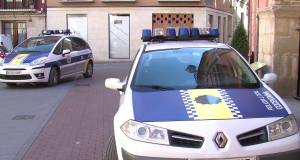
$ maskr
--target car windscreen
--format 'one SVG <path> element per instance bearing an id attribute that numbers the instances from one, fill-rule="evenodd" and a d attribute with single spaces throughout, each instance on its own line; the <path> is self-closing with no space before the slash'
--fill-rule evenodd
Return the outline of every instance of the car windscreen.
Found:
<path id="1" fill-rule="evenodd" d="M 160 50 L 142 53 L 135 71 L 131 85 L 132 90 L 136 91 L 140 91 L 169 90 L 180 90 L 202 88 L 259 88 L 261 84 L 254 74 L 239 55 L 233 49 L 209 48 L 183 48 L 177 49 Z"/>
<path id="2" fill-rule="evenodd" d="M 47 53 L 51 52 L 51 51 L 55 45 L 61 37 L 59 36 L 50 36 L 48 37 L 38 37 L 30 38 L 24 41 L 15 48 L 12 52 L 12 53 L 21 52 L 40 52 Z"/>

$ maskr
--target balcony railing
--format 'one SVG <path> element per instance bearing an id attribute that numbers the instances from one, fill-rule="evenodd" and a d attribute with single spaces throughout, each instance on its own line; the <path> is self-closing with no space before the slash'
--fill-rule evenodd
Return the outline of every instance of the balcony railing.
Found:
<path id="1" fill-rule="evenodd" d="M 29 6 L 27 1 L 33 1 L 36 5 L 37 0 L 0 0 L 0 10 L 12 10 L 27 9 L 34 9 L 35 7 L 35 6 L 34 4 L 34 8 L 30 8 L 30 6 Z"/>

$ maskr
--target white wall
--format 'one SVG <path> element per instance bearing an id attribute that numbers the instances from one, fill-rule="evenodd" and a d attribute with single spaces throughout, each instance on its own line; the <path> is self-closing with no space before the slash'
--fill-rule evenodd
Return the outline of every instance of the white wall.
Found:
<path id="1" fill-rule="evenodd" d="M 216 15 L 222 15 L 222 17 L 226 17 L 231 14 L 207 8 L 191 7 L 136 7 L 118 8 L 80 8 L 76 9 L 72 8 L 48 8 L 47 13 L 47 29 L 51 29 L 56 30 L 66 29 L 67 23 L 66 14 L 87 14 L 88 26 L 88 42 L 92 49 L 94 55 L 95 61 L 128 61 L 133 60 L 136 53 L 140 46 L 144 44 L 141 40 L 142 29 L 152 29 L 152 13 L 190 14 L 194 14 L 194 26 L 199 28 L 206 27 L 207 21 L 207 17 L 208 13 Z M 130 14 L 130 59 L 109 59 L 109 14 Z"/>

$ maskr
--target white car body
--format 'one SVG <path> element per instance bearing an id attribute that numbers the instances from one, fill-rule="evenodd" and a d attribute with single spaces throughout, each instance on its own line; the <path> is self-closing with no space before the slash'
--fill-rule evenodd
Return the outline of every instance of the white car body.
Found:
<path id="1" fill-rule="evenodd" d="M 81 50 L 75 50 L 73 46 L 69 46 L 73 48 L 72 52 L 69 49 L 63 50 L 63 45 L 60 54 L 55 54 L 53 53 L 56 48 L 63 40 L 68 38 L 72 40 L 72 45 L 74 45 L 72 38 L 76 38 L 87 44 L 83 39 L 79 37 L 74 35 L 64 34 L 53 34 L 51 35 L 45 35 L 37 37 L 33 37 L 31 38 L 55 37 L 59 37 L 59 39 L 53 47 L 50 52 L 41 53 L 25 52 L 27 51 L 13 53 L 15 52 L 13 51 L 5 58 L 5 62 L 0 65 L 0 82 L 7 83 L 25 83 L 48 82 L 49 80 L 50 71 L 53 67 L 57 67 L 59 72 L 59 79 L 65 78 L 79 74 L 83 74 L 86 73 L 88 61 L 89 62 L 93 63 L 93 57 L 91 49 L 88 47 L 84 48 Z M 44 63 L 35 65 L 30 65 L 30 63 L 38 59 L 44 57 L 46 58 Z M 17 74 L 9 73 L 12 75 L 8 75 L 7 71 L 13 71 Z M 23 78 L 14 78 L 18 76 Z M 17 46 L 14 50 L 15 50 L 19 47 Z M 25 75 L 29 77 L 24 78 Z"/>
<path id="2" fill-rule="evenodd" d="M 144 51 L 151 51 L 176 48 L 206 47 L 230 49 L 232 48 L 224 44 L 209 42 L 180 42 L 176 43 L 169 43 L 149 44 L 141 47 L 132 66 L 130 73 L 124 82 L 114 79 L 107 79 L 105 87 L 116 90 L 120 90 L 120 104 L 119 109 L 114 118 L 114 131 L 118 160 L 139 159 L 150 159 L 154 160 L 159 159 L 189 159 L 206 160 L 210 159 L 217 160 L 258 160 L 271 159 L 278 156 L 277 154 L 284 154 L 288 155 L 292 152 L 297 152 L 296 155 L 300 155 L 300 137 L 299 130 L 296 134 L 272 141 L 246 146 L 242 146 L 239 142 L 237 137 L 242 134 L 246 133 L 255 129 L 264 127 L 283 118 L 280 116 L 259 117 L 247 118 L 233 118 L 182 120 L 163 120 L 163 116 L 155 120 L 155 118 L 149 118 L 143 122 L 143 116 L 146 117 L 150 115 L 155 116 L 161 116 L 160 113 L 154 114 L 149 107 L 153 106 L 163 101 L 159 97 L 167 98 L 163 94 L 170 94 L 177 91 L 161 91 L 159 96 L 155 97 L 153 101 L 149 100 L 152 95 L 158 94 L 158 92 L 150 93 L 146 92 L 138 95 L 142 102 L 145 99 L 144 104 L 135 102 L 139 100 L 133 100 L 136 93 L 131 89 L 130 85 L 133 79 L 133 75 L 137 67 L 139 58 Z M 173 146 L 141 141 L 129 137 L 121 129 L 122 125 L 129 120 L 136 120 L 142 123 L 157 127 L 160 127 L 172 131 L 203 137 L 204 141 L 201 148 L 193 148 Z M 285 103 L 266 83 L 270 82 L 274 84 L 274 77 L 271 73 L 271 79 L 265 78 L 265 82 L 261 81 L 264 92 L 272 94 L 273 103 L 275 98 L 281 105 L 281 109 L 286 110 L 286 115 L 292 115 L 291 111 Z M 220 148 L 215 141 L 217 133 L 223 133 L 227 139 L 227 143 L 224 148 Z M 149 110 L 145 111 L 136 110 L 136 104 L 143 105 L 147 105 Z M 239 96 L 242 98 L 247 98 L 243 90 Z M 176 98 L 170 96 L 167 101 L 172 101 Z M 272 109 L 276 110 L 275 106 L 268 101 L 273 108 Z M 137 116 L 136 112 L 140 112 L 144 114 Z M 254 90 L 249 90 L 248 94 L 255 92 Z M 198 93 L 203 89 L 196 89 Z M 126 85 L 125 93 L 123 86 Z M 252 95 L 248 98 L 256 97 Z M 274 113 L 269 107 L 270 112 Z M 171 115 L 174 111 L 170 110 Z M 258 80 L 260 78 L 255 74 Z M 247 63 L 248 67 L 252 67 Z"/>

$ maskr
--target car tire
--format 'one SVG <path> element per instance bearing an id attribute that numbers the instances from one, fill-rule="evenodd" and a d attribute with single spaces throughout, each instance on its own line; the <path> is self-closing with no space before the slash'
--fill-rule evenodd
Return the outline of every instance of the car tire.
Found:
<path id="1" fill-rule="evenodd" d="M 16 86 L 17 83 L 6 83 L 7 86 Z"/>
<path id="2" fill-rule="evenodd" d="M 117 152 L 116 147 L 115 138 L 114 134 L 112 134 L 109 139 L 107 143 L 105 148 L 104 148 L 102 160 L 118 160 Z"/>
<path id="3" fill-rule="evenodd" d="M 52 67 L 50 71 L 49 77 L 47 85 L 50 86 L 54 86 L 58 84 L 59 77 L 58 68 L 56 67 Z"/>
<path id="4" fill-rule="evenodd" d="M 90 61 L 89 61 L 86 68 L 86 72 L 82 75 L 86 78 L 90 78 L 93 74 L 93 63 Z"/>

